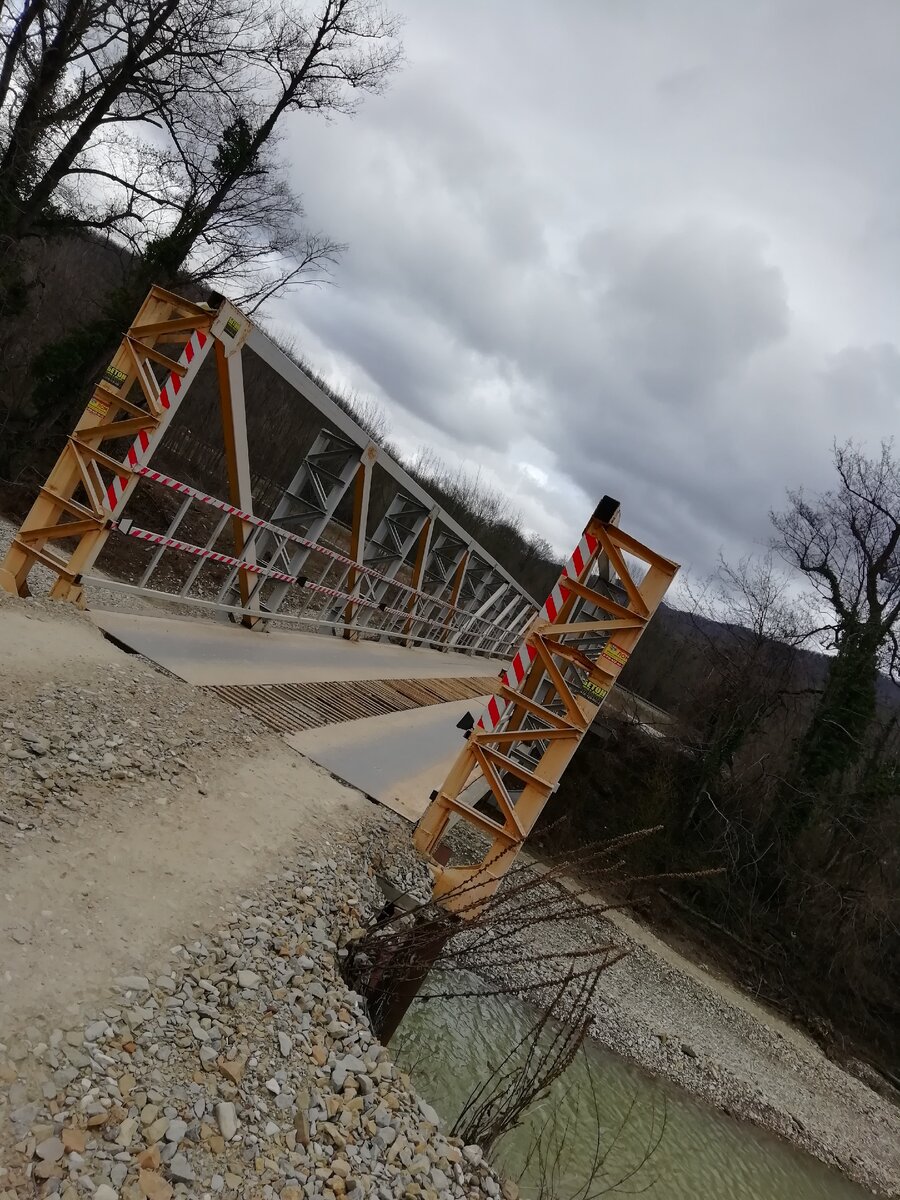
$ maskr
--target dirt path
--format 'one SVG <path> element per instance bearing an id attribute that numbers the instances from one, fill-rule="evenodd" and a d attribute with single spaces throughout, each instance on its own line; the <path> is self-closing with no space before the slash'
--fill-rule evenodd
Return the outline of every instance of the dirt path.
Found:
<path id="1" fill-rule="evenodd" d="M 27 820 L 0 826 L 10 839 L 0 851 L 0 1038 L 32 1016 L 61 1017 L 97 995 L 98 982 L 135 970 L 147 971 L 174 943 L 182 943 L 217 921 L 235 896 L 277 870 L 299 845 L 309 849 L 325 834 L 335 836 L 365 820 L 373 807 L 357 792 L 343 786 L 271 734 L 256 734 L 250 746 L 228 746 L 235 715 L 232 709 L 162 676 L 105 641 L 86 619 L 67 610 L 7 601 L 0 608 L 0 660 L 4 665 L 2 696 L 6 724 L 33 725 L 42 734 L 42 698 L 64 670 L 67 689 L 90 688 L 99 707 L 113 706 L 109 727 L 129 733 L 125 721 L 143 716 L 141 684 L 150 679 L 156 710 L 167 696 L 188 708 L 172 722 L 196 722 L 195 705 L 213 730 L 219 718 L 225 731 L 221 753 L 212 758 L 207 747 L 175 748 L 188 767 L 175 776 L 121 781 L 88 775 L 77 794 L 77 807 L 63 807 L 50 796 L 39 808 L 22 808 Z M 0 803 L 7 817 L 14 799 L 8 792 Z"/>

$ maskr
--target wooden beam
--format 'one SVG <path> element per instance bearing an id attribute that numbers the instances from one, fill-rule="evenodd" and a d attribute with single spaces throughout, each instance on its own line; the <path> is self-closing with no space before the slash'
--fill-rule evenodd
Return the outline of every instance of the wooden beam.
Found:
<path id="1" fill-rule="evenodd" d="M 407 603 L 407 610 L 410 615 L 404 626 L 404 635 L 409 639 L 414 626 L 414 619 L 419 600 L 419 593 L 422 587 L 425 567 L 434 530 L 436 513 L 432 513 L 426 520 L 418 536 L 411 580 L 411 586 L 415 589 L 415 593 L 410 596 Z M 406 645 L 412 644 L 408 639 Z"/>
<path id="2" fill-rule="evenodd" d="M 368 516 L 373 468 L 377 457 L 377 446 L 372 442 L 363 452 L 354 478 L 353 507 L 349 555 L 359 567 L 363 566 L 367 541 Z M 345 623 L 343 638 L 351 640 L 358 636 L 354 628 L 358 604 L 353 602 L 358 599 L 362 576 L 359 570 L 351 568 L 347 576 L 347 590 L 352 598 L 344 608 L 343 618 Z"/>
<path id="3" fill-rule="evenodd" d="M 84 599 L 79 577 L 93 565 L 109 534 L 111 510 L 119 511 L 137 482 L 127 459 L 121 463 L 97 448 L 104 442 L 139 434 L 129 453 L 145 462 L 185 392 L 191 377 L 186 368 L 154 348 L 157 338 L 180 332 L 207 331 L 217 314 L 158 288 L 152 288 L 92 394 L 75 427 L 76 435 L 68 439 L 0 566 L 0 587 L 15 594 L 29 595 L 28 576 L 35 562 L 42 562 L 58 575 L 50 596 L 79 603 Z M 145 363 L 149 357 L 165 365 L 185 382 L 167 410 L 158 400 L 159 387 Z M 77 537 L 77 543 L 68 558 L 42 550 L 43 543 Z M 88 522 L 87 511 L 94 523 L 76 535 L 72 521 L 66 534 L 63 514 L 76 515 Z M 197 371 L 211 343 L 209 336 L 191 360 L 191 371 Z M 90 508 L 75 498 L 82 488 Z"/>
<path id="4" fill-rule="evenodd" d="M 253 500 L 249 464 L 249 455 L 241 352 L 228 355 L 222 343 L 216 339 L 215 346 L 220 414 L 228 482 L 228 491 L 231 504 L 249 514 L 253 514 Z M 242 567 L 238 572 L 238 582 L 242 608 L 247 610 L 241 620 L 242 625 L 251 628 L 258 622 L 259 601 L 255 575 Z M 256 528 L 235 515 L 230 521 L 235 557 L 251 565 L 256 565 L 256 548 L 251 536 Z"/>

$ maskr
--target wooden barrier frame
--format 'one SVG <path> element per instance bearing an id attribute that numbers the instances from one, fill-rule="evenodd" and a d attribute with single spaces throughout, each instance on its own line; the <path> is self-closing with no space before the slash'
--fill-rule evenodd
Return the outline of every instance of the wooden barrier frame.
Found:
<path id="1" fill-rule="evenodd" d="M 124 508 L 138 480 L 128 461 L 149 460 L 173 416 L 190 381 L 215 343 L 220 361 L 220 377 L 231 385 L 222 389 L 222 420 L 228 457 L 230 500 L 247 509 L 251 503 L 239 461 L 246 461 L 246 432 L 239 375 L 228 371 L 227 360 L 239 351 L 251 325 L 230 303 L 222 299 L 217 308 L 195 304 L 155 286 L 149 293 L 89 401 L 31 509 L 16 534 L 0 570 L 0 587 L 14 594 L 29 596 L 28 576 L 35 563 L 41 563 L 58 575 L 49 595 L 84 605 L 82 578 L 92 568 L 109 534 L 111 520 Z M 122 460 L 101 450 L 105 443 L 125 441 L 132 447 Z M 158 349 L 159 345 L 184 347 L 178 360 Z M 236 546 L 240 548 L 241 529 L 235 528 Z M 68 554 L 60 543 L 75 542 Z"/>
<path id="2" fill-rule="evenodd" d="M 57 575 L 50 595 L 84 605 L 84 584 L 108 537 L 202 364 L 211 353 L 215 357 L 229 501 L 240 513 L 253 515 L 241 350 L 245 349 L 261 360 L 319 413 L 323 427 L 275 509 L 273 521 L 288 531 L 294 528 L 299 508 L 308 544 L 281 544 L 290 559 L 287 574 L 299 576 L 311 542 L 318 542 L 350 487 L 353 491 L 352 565 L 325 617 L 329 627 L 342 626 L 345 638 L 365 633 L 371 623 L 371 599 L 379 603 L 402 567 L 411 567 L 416 595 L 402 600 L 407 616 L 392 635 L 410 645 L 422 642 L 434 611 L 452 610 L 438 640 L 444 646 L 474 653 L 492 653 L 493 628 L 501 618 L 508 627 L 502 654 L 537 606 L 527 592 L 393 460 L 243 313 L 218 295 L 200 305 L 154 286 L 140 308 L 0 566 L 0 588 L 26 597 L 30 570 L 39 562 Z M 212 543 L 230 525 L 237 565 L 215 601 L 202 601 L 208 608 L 240 613 L 242 623 L 252 626 L 275 616 L 291 585 L 279 583 L 263 598 L 258 591 L 266 573 L 250 573 L 278 548 L 278 537 L 235 515 L 212 534 Z M 109 581 L 108 585 L 181 603 L 200 603 L 187 595 L 204 561 L 201 556 L 177 596 L 147 586 L 166 547 L 162 543 L 138 585 Z M 376 530 L 368 533 L 368 511 L 373 469 L 378 465 L 398 488 Z M 465 548 L 454 574 L 449 603 L 441 547 L 446 540 Z M 173 537 L 188 508 L 183 504 L 165 536 Z M 366 568 L 374 565 L 383 578 L 374 583 Z M 425 589 L 425 580 L 437 581 L 437 593 Z"/>
<path id="3" fill-rule="evenodd" d="M 595 548 L 579 573 L 569 567 L 558 583 L 564 600 L 553 620 L 538 617 L 524 640 L 532 652 L 532 665 L 517 689 L 503 682 L 496 696 L 509 707 L 494 730 L 474 726 L 441 788 L 435 792 L 413 835 L 416 847 L 430 858 L 435 881 L 435 899 L 461 918 L 473 918 L 493 896 L 534 826 L 601 705 L 677 573 L 678 566 L 617 529 L 618 503 L 606 498 L 583 534 Z M 455 867 L 446 865 L 438 848 L 456 815 L 490 840 L 482 859 Z M 611 565 L 626 599 L 624 605 L 587 583 L 604 558 Z M 497 815 L 479 810 L 462 796 L 469 787 L 484 793 L 485 784 L 493 798 Z M 577 642 L 599 637 L 607 639 L 593 659 L 580 652 Z M 636 580 L 623 555 L 628 554 L 647 567 L 642 579 Z M 603 612 L 601 619 L 572 620 L 573 614 L 586 606 Z"/>

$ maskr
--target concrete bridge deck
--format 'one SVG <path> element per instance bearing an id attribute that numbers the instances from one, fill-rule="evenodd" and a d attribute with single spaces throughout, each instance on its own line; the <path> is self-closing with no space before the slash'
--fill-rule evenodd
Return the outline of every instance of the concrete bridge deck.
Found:
<path id="1" fill-rule="evenodd" d="M 290 631 L 257 632 L 225 622 L 94 610 L 90 616 L 105 633 L 194 686 L 207 688 L 282 734 L 289 745 L 342 780 L 410 820 L 417 821 L 427 806 L 430 792 L 442 782 L 463 742 L 457 723 L 466 711 L 480 715 L 498 674 L 507 664 L 486 658 L 372 641 L 351 642 L 339 637 Z M 645 726 L 649 732 L 659 732 L 671 718 L 621 688 L 614 691 L 608 706 Z"/>
<path id="2" fill-rule="evenodd" d="M 263 633 L 222 621 L 143 615 L 94 609 L 89 614 L 103 632 L 194 686 L 246 685 L 349 680 L 448 678 L 497 675 L 507 663 L 488 658 L 366 640 L 356 642 L 321 634 L 273 630 Z"/>

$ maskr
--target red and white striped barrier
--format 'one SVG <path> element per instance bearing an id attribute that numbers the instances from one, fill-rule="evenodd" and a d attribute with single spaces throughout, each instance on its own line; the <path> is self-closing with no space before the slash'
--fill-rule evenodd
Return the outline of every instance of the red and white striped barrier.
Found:
<path id="1" fill-rule="evenodd" d="M 187 368 L 183 376 L 173 370 L 159 391 L 158 402 L 168 415 L 163 418 L 152 436 L 145 430 L 141 430 L 126 455 L 125 463 L 132 468 L 132 473 L 139 473 L 151 456 L 174 412 L 180 393 L 189 386 L 205 358 L 211 336 L 198 329 L 189 338 L 178 360 L 180 365 Z M 106 506 L 113 516 L 123 505 L 132 475 L 121 475 L 115 477 L 106 492 Z"/>
<path id="2" fill-rule="evenodd" d="M 134 467 L 134 473 L 202 503 L 234 516 L 243 522 L 268 531 L 292 543 L 321 554 L 370 578 L 385 582 L 414 598 L 441 605 L 447 618 L 457 614 L 467 615 L 464 609 L 387 576 L 375 569 L 361 564 L 337 551 L 296 534 L 255 515 L 246 512 L 233 505 L 144 465 Z M 442 629 L 448 628 L 448 621 L 437 621 L 416 616 L 410 612 L 393 609 L 384 610 Z M 478 618 L 480 635 L 490 630 L 508 636 L 508 630 L 484 618 Z M 334 595 L 371 608 L 379 608 L 377 604 L 364 603 L 361 598 L 335 591 Z M 290 583 L 295 577 L 282 576 L 275 572 L 261 572 Z M 153 535 L 162 539 L 159 544 L 170 545 L 163 536 Z"/>
<path id="3" fill-rule="evenodd" d="M 238 567 L 254 574 L 263 575 L 288 583 L 296 583 L 298 577 L 260 566 L 208 548 L 199 546 L 137 527 L 126 519 L 112 525 L 117 531 L 131 537 L 185 553 L 224 565 Z"/>
<path id="4" fill-rule="evenodd" d="M 217 563 L 290 584 L 301 582 L 304 589 L 344 601 L 351 602 L 365 608 L 408 619 L 409 613 L 405 610 L 379 604 L 314 582 L 303 577 L 293 575 L 187 542 L 135 526 L 129 519 L 112 523 L 112 529 L 131 537 Z M 440 622 L 428 619 L 426 626 L 443 628 Z"/>
<path id="5" fill-rule="evenodd" d="M 541 610 L 541 617 L 549 621 L 555 621 L 569 595 L 569 591 L 564 587 L 567 577 L 579 581 L 587 569 L 598 545 L 597 539 L 586 531 Z M 537 656 L 536 650 L 525 641 L 512 661 L 510 668 L 501 675 L 503 685 L 512 688 L 522 684 L 529 669 Z M 511 702 L 494 695 L 489 700 L 486 712 L 477 722 L 477 728 L 490 732 L 497 728 Z"/>

